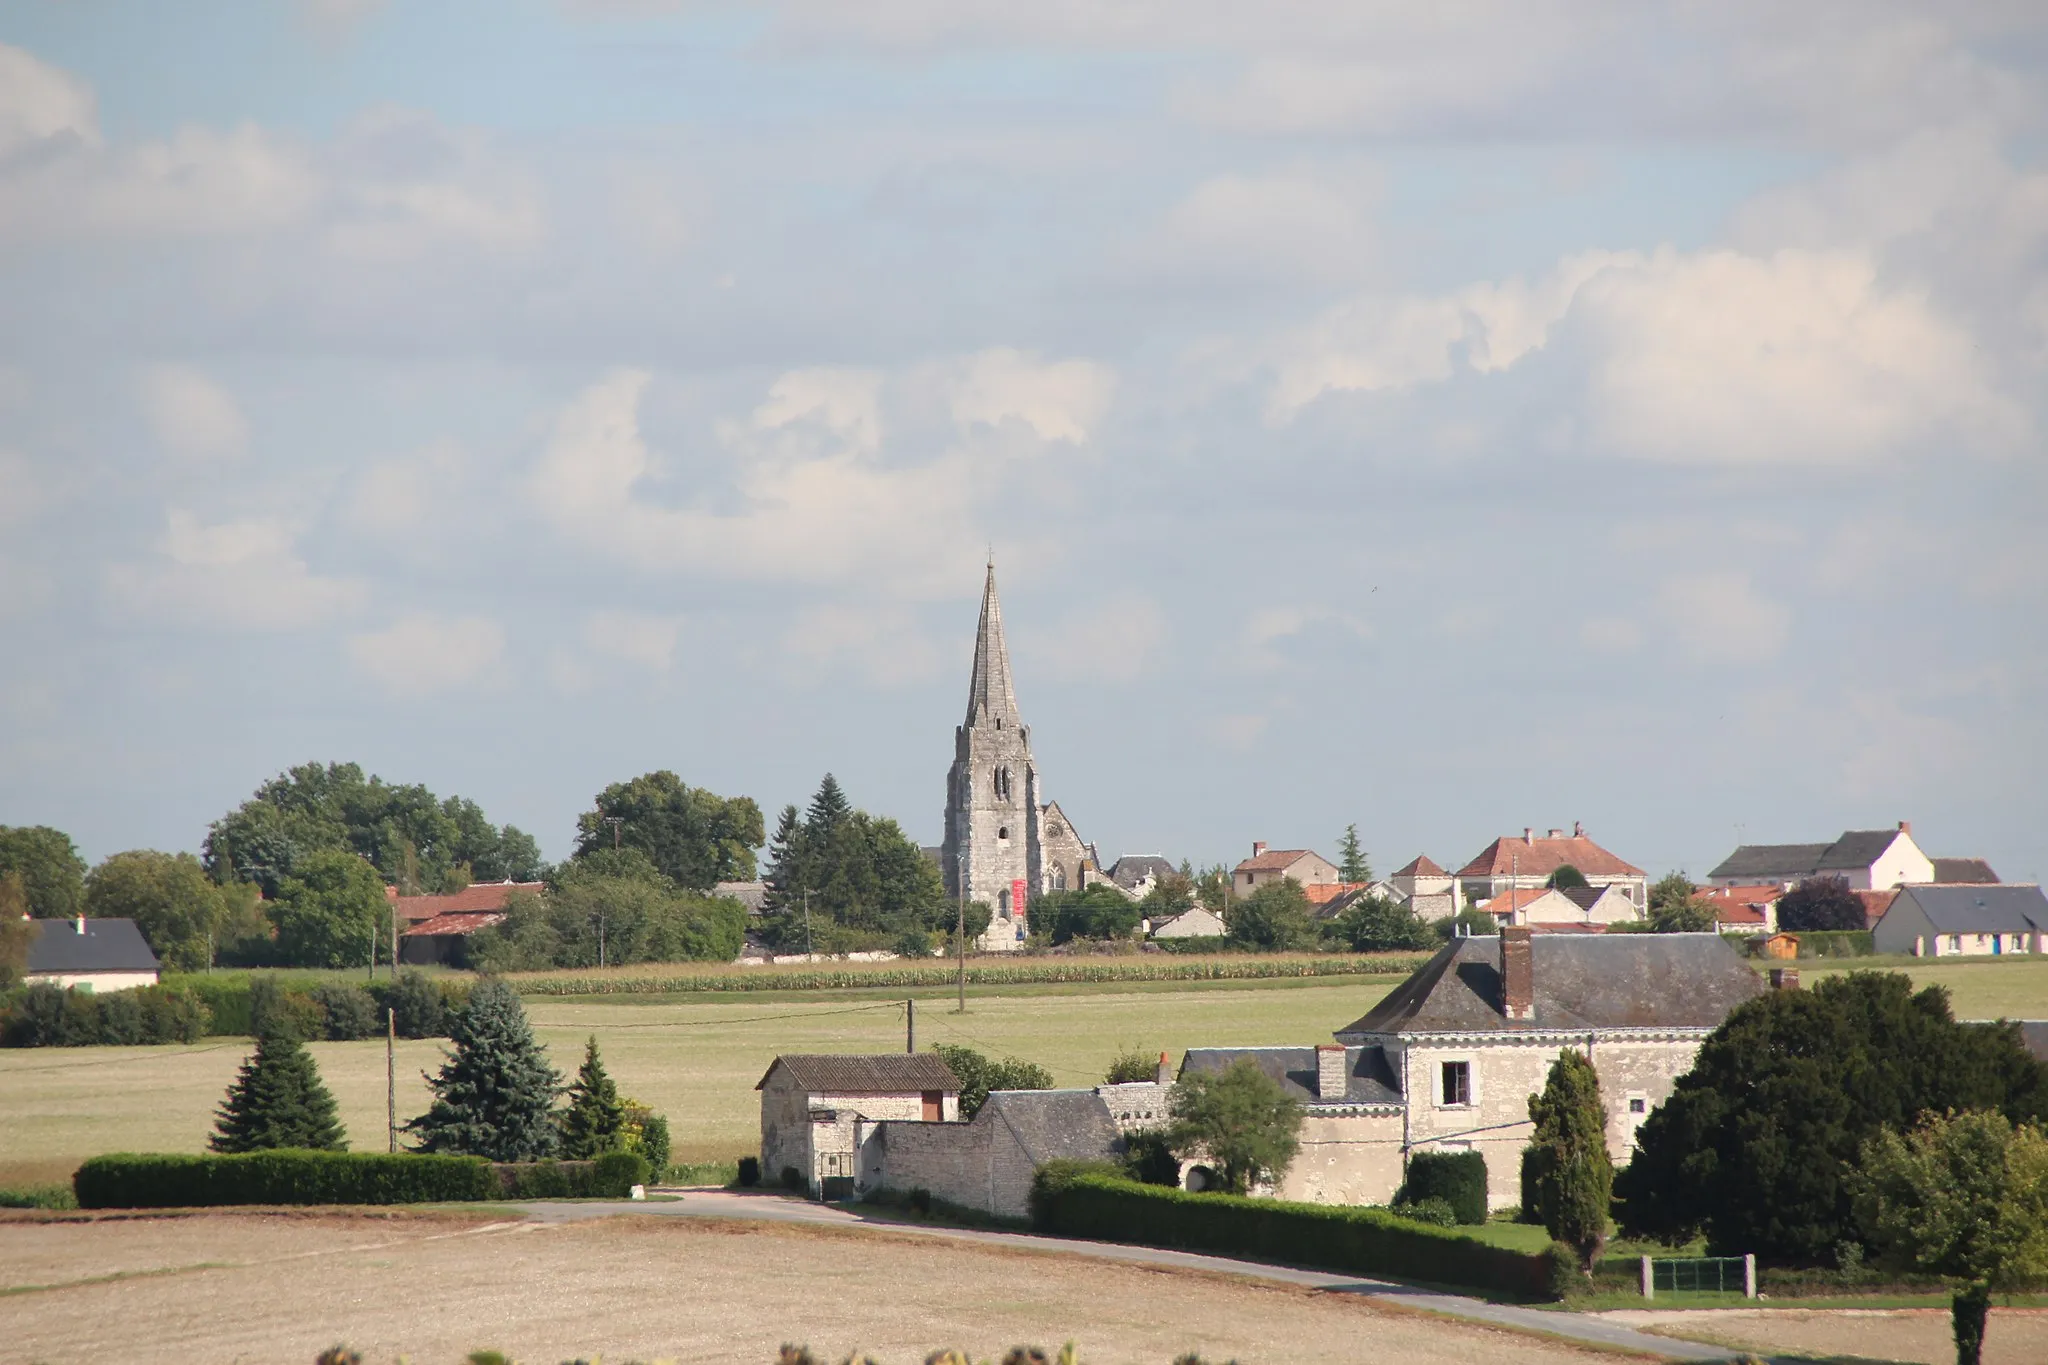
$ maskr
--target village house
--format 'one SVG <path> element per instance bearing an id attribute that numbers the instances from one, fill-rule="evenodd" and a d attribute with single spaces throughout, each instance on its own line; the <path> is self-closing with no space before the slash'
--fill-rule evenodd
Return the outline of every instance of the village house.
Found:
<path id="1" fill-rule="evenodd" d="M 2048 949 L 2048 901 L 2037 884 L 1988 885 L 1965 884 L 1900 887 L 1872 934 L 1877 952 L 1920 956 L 1997 955 L 2012 953 L 2038 953 Z"/>
<path id="2" fill-rule="evenodd" d="M 1252 844 L 1252 856 L 1239 863 L 1233 871 L 1231 894 L 1239 898 L 1249 895 L 1260 886 L 1290 877 L 1305 888 L 1343 885 L 1342 878 L 1336 866 L 1313 851 L 1304 849 L 1270 850 L 1265 842 L 1257 841 Z"/>
<path id="3" fill-rule="evenodd" d="M 1554 927 L 1569 926 L 1603 928 L 1609 924 L 1635 921 L 1643 918 L 1623 888 L 1613 884 L 1597 887 L 1511 889 L 1478 907 L 1494 915 L 1499 925 Z"/>
<path id="4" fill-rule="evenodd" d="M 124 918 L 32 919 L 24 980 L 29 984 L 45 983 L 89 993 L 107 993 L 158 984 L 161 964 L 133 920 Z"/>
<path id="5" fill-rule="evenodd" d="M 1638 911 L 1647 905 L 1647 877 L 1644 871 L 1613 854 L 1586 836 L 1582 825 L 1575 825 L 1570 834 L 1556 828 L 1539 837 L 1533 828 L 1525 828 L 1520 838 L 1504 837 L 1495 840 L 1455 874 L 1464 898 L 1474 904 L 1483 904 L 1511 890 L 1541 890 L 1562 867 L 1573 867 L 1592 888 L 1616 887 Z"/>
<path id="6" fill-rule="evenodd" d="M 1175 865 L 1161 855 L 1123 855 L 1108 870 L 1106 878 L 1133 900 L 1142 899 L 1165 879 L 1178 874 Z"/>
<path id="7" fill-rule="evenodd" d="M 1913 841 L 1910 821 L 1901 820 L 1893 830 L 1848 830 L 1830 844 L 1742 845 L 1706 875 L 1711 886 L 1773 884 L 1787 890 L 1811 876 L 1838 876 L 1853 890 L 1870 890 L 1937 881 L 1935 864 Z"/>
<path id="8" fill-rule="evenodd" d="M 402 896 L 395 887 L 386 886 L 386 901 L 391 905 L 399 931 L 399 958 L 402 963 L 417 965 L 441 964 L 459 966 L 467 965 L 467 941 L 471 934 L 503 922 L 510 897 L 517 891 L 538 894 L 544 890 L 544 882 L 519 883 L 508 881 L 475 883 L 455 893 Z"/>
<path id="9" fill-rule="evenodd" d="M 889 1053 L 885 1054 L 785 1054 L 776 1058 L 755 1088 L 761 1093 L 761 1169 L 765 1181 L 787 1183 L 819 1197 L 843 1197 L 853 1192 L 863 1127 L 888 1119 L 935 1125 L 958 1120 L 960 1081 L 935 1053 Z"/>
<path id="10" fill-rule="evenodd" d="M 1151 926 L 1150 937 L 1157 939 L 1205 938 L 1223 936 L 1228 930 L 1221 916 L 1203 906 L 1196 905 L 1178 915 Z"/>
<path id="11" fill-rule="evenodd" d="M 1419 917 L 1434 921 L 1457 915 L 1460 907 L 1456 878 L 1425 855 L 1420 855 L 1386 879 L 1393 897 Z"/>
<path id="12" fill-rule="evenodd" d="M 1712 907 L 1717 928 L 1724 932 L 1739 932 L 1768 935 L 1776 932 L 1776 914 L 1777 904 L 1785 889 L 1776 883 L 1750 885 L 1704 886 L 1696 889 L 1694 898 Z"/>

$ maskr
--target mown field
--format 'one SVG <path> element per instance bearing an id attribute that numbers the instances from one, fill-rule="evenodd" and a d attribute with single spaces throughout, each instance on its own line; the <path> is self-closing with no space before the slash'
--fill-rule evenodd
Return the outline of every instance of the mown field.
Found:
<path id="1" fill-rule="evenodd" d="M 670 1115 L 678 1161 L 731 1159 L 758 1141 L 754 1085 L 776 1052 L 892 1050 L 904 1046 L 902 998 L 918 999 L 919 1045 L 946 1040 L 1041 1062 L 1065 1085 L 1091 1084 L 1124 1047 L 1152 1053 L 1198 1045 L 1313 1043 L 1359 1016 L 1397 983 L 1395 976 L 1240 981 L 1041 984 L 975 988 L 967 1016 L 952 1015 L 952 993 L 930 988 L 897 991 L 851 988 L 753 993 L 695 992 L 528 998 L 528 1008 L 559 1069 L 574 1070 L 585 1036 L 595 1033 L 621 1089 Z M 0 1050 L 0 1184 L 65 1177 L 84 1156 L 112 1150 L 200 1150 L 217 1105 L 248 1045 L 238 1039 L 211 1039 L 190 1047 Z M 1854 961 L 1799 964 L 1806 982 L 1858 966 L 1907 971 L 1917 982 L 1946 985 L 1962 1018 L 2048 1018 L 2048 959 L 2006 959 L 1970 962 Z M 354 1146 L 377 1149 L 384 1145 L 385 1046 L 372 1042 L 314 1044 L 313 1051 L 340 1104 Z M 423 1070 L 438 1065 L 442 1043 L 402 1041 L 398 1046 L 398 1107 L 401 1120 L 425 1109 Z"/>

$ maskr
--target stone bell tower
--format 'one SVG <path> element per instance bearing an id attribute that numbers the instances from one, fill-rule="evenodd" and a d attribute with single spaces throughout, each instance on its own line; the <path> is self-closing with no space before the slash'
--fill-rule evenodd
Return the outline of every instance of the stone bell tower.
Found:
<path id="1" fill-rule="evenodd" d="M 986 902 L 994 915 L 981 947 L 996 950 L 1015 948 L 1022 940 L 1029 897 L 1043 887 L 1043 812 L 1039 781 L 1015 697 L 991 559 L 980 614 L 965 723 L 956 729 L 956 754 L 949 772 L 942 863 L 949 898 L 958 898 L 964 880 L 967 900 Z"/>

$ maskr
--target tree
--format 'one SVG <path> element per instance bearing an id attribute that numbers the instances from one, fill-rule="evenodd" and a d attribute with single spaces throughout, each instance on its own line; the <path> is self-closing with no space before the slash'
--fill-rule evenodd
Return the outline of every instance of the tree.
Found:
<path id="1" fill-rule="evenodd" d="M 1349 883 L 1370 883 L 1373 879 L 1370 863 L 1361 846 L 1356 823 L 1347 825 L 1339 845 L 1340 856 L 1339 865 L 1340 880 Z"/>
<path id="2" fill-rule="evenodd" d="M 1126 1047 L 1112 1061 L 1104 1077 L 1104 1084 L 1112 1085 L 1156 1081 L 1158 1073 L 1158 1063 L 1146 1054 Z"/>
<path id="3" fill-rule="evenodd" d="M 272 1028 L 259 1034 L 253 1054 L 243 1063 L 220 1108 L 210 1146 L 216 1152 L 235 1153 L 284 1148 L 341 1151 L 347 1146 L 334 1099 L 320 1078 L 313 1059 L 293 1032 Z"/>
<path id="4" fill-rule="evenodd" d="M 1436 921 L 1433 927 L 1439 939 L 1447 942 L 1462 936 L 1489 936 L 1499 933 L 1499 920 L 1490 912 L 1468 905 L 1455 916 Z"/>
<path id="5" fill-rule="evenodd" d="M 588 1038 L 585 1058 L 568 1092 L 569 1103 L 560 1120 L 560 1154 L 567 1159 L 588 1159 L 623 1147 L 627 1113 L 614 1082 L 604 1069 L 594 1034 Z"/>
<path id="6" fill-rule="evenodd" d="M 1299 882 L 1289 877 L 1261 884 L 1249 895 L 1232 903 L 1227 922 L 1228 939 L 1234 944 L 1266 951 L 1285 951 L 1311 947 L 1316 943 L 1317 934 L 1306 895 Z"/>
<path id="7" fill-rule="evenodd" d="M 754 851 L 765 839 L 761 810 L 750 797 L 721 797 L 707 790 L 689 787 L 672 771 L 661 770 L 606 787 L 594 800 L 594 809 L 579 816 L 575 858 L 616 847 L 637 849 L 679 887 L 705 893 L 721 880 L 752 880 L 756 868 Z"/>
<path id="8" fill-rule="evenodd" d="M 1585 888 L 1589 885 L 1582 872 L 1571 864 L 1563 864 L 1556 869 L 1546 881 L 1545 885 L 1553 889 L 1564 890 Z"/>
<path id="9" fill-rule="evenodd" d="M 66 833 L 46 826 L 18 827 L 0 826 L 0 877 L 13 872 L 21 878 L 29 913 L 36 918 L 71 918 L 83 912 L 85 864 Z"/>
<path id="10" fill-rule="evenodd" d="M 1220 1187 L 1225 1193 L 1244 1194 L 1262 1177 L 1277 1181 L 1294 1159 L 1299 1147 L 1300 1105 L 1248 1058 L 1241 1057 L 1221 1072 L 1190 1072 L 1173 1085 L 1169 1098 L 1169 1142 L 1177 1156 L 1207 1161 L 1217 1173 Z"/>
<path id="11" fill-rule="evenodd" d="M 2015 1024 L 1957 1024 L 1944 990 L 1932 986 L 1915 995 L 1903 975 L 1854 971 L 1805 990 L 1768 992 L 1739 1006 L 1703 1045 L 1694 1066 L 1639 1130 L 1637 1152 L 1615 1181 L 1622 1231 L 1676 1244 L 1704 1232 L 1713 1255 L 1752 1252 L 1779 1263 L 1820 1264 L 1844 1244 L 1861 1245 L 1847 1178 L 1864 1143 L 1885 1127 L 1904 1131 L 1924 1112 L 1992 1108 L 2015 1122 L 2036 1122 L 2048 1109 L 2048 1072 L 2026 1051 Z"/>
<path id="12" fill-rule="evenodd" d="M 388 931 L 391 909 L 376 869 L 358 854 L 336 850 L 324 850 L 299 858 L 294 875 L 282 880 L 270 912 L 277 929 L 278 948 L 285 965 L 332 968 L 365 964 Z"/>
<path id="13" fill-rule="evenodd" d="M 1862 1145 L 1860 1168 L 1849 1173 L 1858 1222 L 1884 1262 L 1893 1270 L 1941 1276 L 1959 1285 L 1952 1299 L 1952 1322 L 1958 1365 L 1978 1365 L 1992 1291 L 2008 1291 L 2048 1275 L 2048 1141 L 2036 1127 L 2015 1126 L 1998 1112 L 1977 1111 L 1927 1117 L 1905 1136 L 1885 1128 Z"/>
<path id="14" fill-rule="evenodd" d="M 1650 886 L 1648 894 L 1647 909 L 1651 916 L 1674 905 L 1681 904 L 1694 898 L 1697 888 L 1682 872 L 1672 871 Z"/>
<path id="15" fill-rule="evenodd" d="M 450 1029 L 451 1048 L 438 1075 L 427 1079 L 434 1096 L 428 1112 L 412 1120 L 405 1128 L 420 1139 L 419 1151 L 478 1155 L 493 1161 L 514 1162 L 553 1156 L 559 1140 L 552 1111 L 563 1082 L 534 1038 L 516 992 L 502 981 L 487 978 L 472 989 L 468 1006 L 459 1013 Z"/>
<path id="16" fill-rule="evenodd" d="M 1156 926 L 1185 912 L 1197 903 L 1195 883 L 1190 872 L 1184 870 L 1162 874 L 1138 904 L 1138 916 Z"/>
<path id="17" fill-rule="evenodd" d="M 1718 924 L 1713 905 L 1696 897 L 1668 904 L 1652 912 L 1647 923 L 1651 932 L 1664 933 L 1714 932 Z"/>
<path id="18" fill-rule="evenodd" d="M 1112 884 L 1097 883 L 1082 889 L 1047 893 L 1032 901 L 1029 918 L 1032 924 L 1049 933 L 1053 944 L 1062 944 L 1075 939 L 1112 940 L 1129 938 L 1138 928 L 1141 914 L 1139 906 Z"/>
<path id="19" fill-rule="evenodd" d="M 1357 952 L 1382 952 L 1436 948 L 1438 940 L 1434 927 L 1404 906 L 1388 898 L 1375 896 L 1362 899 L 1346 909 L 1330 927 L 1331 933 Z"/>
<path id="20" fill-rule="evenodd" d="M 1586 1054 L 1568 1049 L 1552 1065 L 1543 1091 L 1529 1098 L 1529 1112 L 1535 1130 L 1526 1160 L 1535 1173 L 1531 1185 L 1537 1207 L 1524 1213 L 1535 1217 L 1554 1238 L 1577 1251 L 1584 1269 L 1590 1273 L 1605 1245 L 1614 1174 L 1606 1143 L 1607 1117 L 1596 1072 Z"/>
<path id="21" fill-rule="evenodd" d="M 779 946 L 829 951 L 890 945 L 910 931 L 946 933 L 954 928 L 957 908 L 946 898 L 944 882 L 938 868 L 894 821 L 853 808 L 834 777 L 828 773 L 802 817 L 792 805 L 781 812 L 770 848 L 763 930 Z"/>
<path id="22" fill-rule="evenodd" d="M 1203 907 L 1220 916 L 1227 916 L 1232 897 L 1231 871 L 1218 863 L 1192 876 L 1195 896 Z"/>
<path id="23" fill-rule="evenodd" d="M 188 853 L 171 854 L 150 850 L 135 850 L 111 855 L 89 874 L 86 881 L 86 909 L 95 918 L 131 918 L 164 965 L 179 971 L 201 971 L 211 964 L 215 938 L 226 916 L 227 906 L 221 890 L 206 874 L 198 859 Z"/>
<path id="24" fill-rule="evenodd" d="M 492 972 L 609 965 L 648 961 L 733 960 L 744 944 L 746 909 L 734 900 L 681 891 L 637 849 L 602 850 L 562 866 L 542 893 L 515 892 L 507 898 L 506 919 L 471 936 L 466 952 L 471 966 Z"/>
<path id="25" fill-rule="evenodd" d="M 1787 932 L 1862 930 L 1869 926 L 1863 904 L 1840 876 L 1807 877 L 1778 901 L 1777 915 L 1779 928 Z"/>
<path id="26" fill-rule="evenodd" d="M 19 872 L 0 873 L 0 992 L 10 990 L 26 977 L 28 952 L 37 928 L 28 918 L 27 896 L 23 879 Z"/>
<path id="27" fill-rule="evenodd" d="M 936 1044 L 932 1047 L 962 1084 L 958 1103 L 962 1120 L 972 1118 L 993 1090 L 1045 1090 L 1053 1087 L 1052 1074 L 1040 1065 L 1015 1058 L 994 1059 L 963 1045 Z"/>

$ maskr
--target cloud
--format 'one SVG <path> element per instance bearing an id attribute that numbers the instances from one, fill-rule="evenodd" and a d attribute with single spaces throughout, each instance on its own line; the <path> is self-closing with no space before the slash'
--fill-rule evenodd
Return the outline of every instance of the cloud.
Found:
<path id="1" fill-rule="evenodd" d="M 406 457 L 373 462 L 349 492 L 344 505 L 344 518 L 354 527 L 382 537 L 405 537 L 459 513 L 469 460 L 461 447 L 449 441 L 435 442 Z"/>
<path id="2" fill-rule="evenodd" d="M 1377 189 L 1376 177 L 1348 176 L 1324 164 L 1311 170 L 1259 174 L 1229 173 L 1209 177 L 1170 208 L 1130 269 L 1146 273 L 1167 273 L 1213 279 L 1220 275 L 1272 281 L 1354 279 L 1371 266 L 1378 243 L 1372 212 Z"/>
<path id="3" fill-rule="evenodd" d="M 351 635 L 346 650 L 358 670 L 396 696 L 417 697 L 448 691 L 474 682 L 500 662 L 506 641 L 502 628 L 489 618 L 475 616 L 448 618 L 425 613 L 409 614 L 384 631 Z"/>
<path id="4" fill-rule="evenodd" d="M 1670 578 L 1661 587 L 1656 598 L 1659 612 L 1682 651 L 1701 662 L 1725 657 L 1730 650 L 1756 660 L 1776 656 L 1788 639 L 1792 615 L 1788 607 L 1760 596 L 1747 574 L 1732 570 Z"/>
<path id="5" fill-rule="evenodd" d="M 69 135 L 74 141 L 91 147 L 101 141 L 91 89 L 67 73 L 43 62 L 23 49 L 0 43 L 0 158 L 37 143 Z"/>
<path id="6" fill-rule="evenodd" d="M 1083 443 L 1108 409 L 1115 387 L 1115 374 L 1107 367 L 1088 360 L 1074 359 L 1050 362 L 1012 348 L 1000 347 L 978 352 L 961 362 L 944 381 L 950 389 L 949 411 L 963 430 L 979 425 L 996 426 L 1014 418 L 1030 428 L 1043 441 Z"/>
<path id="7" fill-rule="evenodd" d="M 830 676 L 839 665 L 850 664 L 876 686 L 890 688 L 925 681 L 939 674 L 943 661 L 940 651 L 910 612 L 899 606 L 840 602 L 809 607 L 799 612 L 782 638 L 784 652 L 802 665 L 802 676 L 811 683 Z"/>
<path id="8" fill-rule="evenodd" d="M 241 455 L 247 440 L 247 425 L 232 396 L 200 370 L 189 366 L 165 364 L 146 367 L 140 375 L 139 388 L 145 414 L 160 444 L 179 454 L 200 457 L 217 457 Z"/>
<path id="9" fill-rule="evenodd" d="M 1581 623 L 1579 631 L 1580 642 L 1587 647 L 1602 653 L 1620 655 L 1634 652 L 1641 644 L 1641 630 L 1634 622 L 1624 617 L 1592 617 Z"/>
<path id="10" fill-rule="evenodd" d="M 173 508 L 166 513 L 166 532 L 156 545 L 161 558 L 143 563 L 125 562 L 108 566 L 105 577 L 110 602 L 124 613 L 231 631 L 281 631 L 307 629 L 361 610 L 368 598 L 367 586 L 358 579 L 317 576 L 296 552 L 294 529 L 277 520 L 253 519 L 207 524 L 190 511 Z"/>
<path id="11" fill-rule="evenodd" d="M 1238 664 L 1252 671 L 1272 671 L 1283 667 L 1290 661 L 1278 647 L 1281 642 L 1316 634 L 1319 627 L 1334 627 L 1354 637 L 1367 637 L 1371 631 L 1361 620 L 1327 608 L 1294 604 L 1282 604 L 1258 608 L 1248 619 L 1242 633 L 1238 653 Z"/>
<path id="12" fill-rule="evenodd" d="M 583 635 L 586 644 L 594 651 L 664 673 L 670 670 L 682 623 L 680 618 L 619 610 L 603 610 L 586 619 Z"/>
<path id="13" fill-rule="evenodd" d="M 1154 598 L 1134 592 L 1122 592 L 1067 616 L 1048 629 L 1036 629 L 1023 633 L 1022 642 L 1046 675 L 1064 681 L 1127 683 L 1146 675 L 1156 667 L 1169 635 L 1166 616 Z"/>

